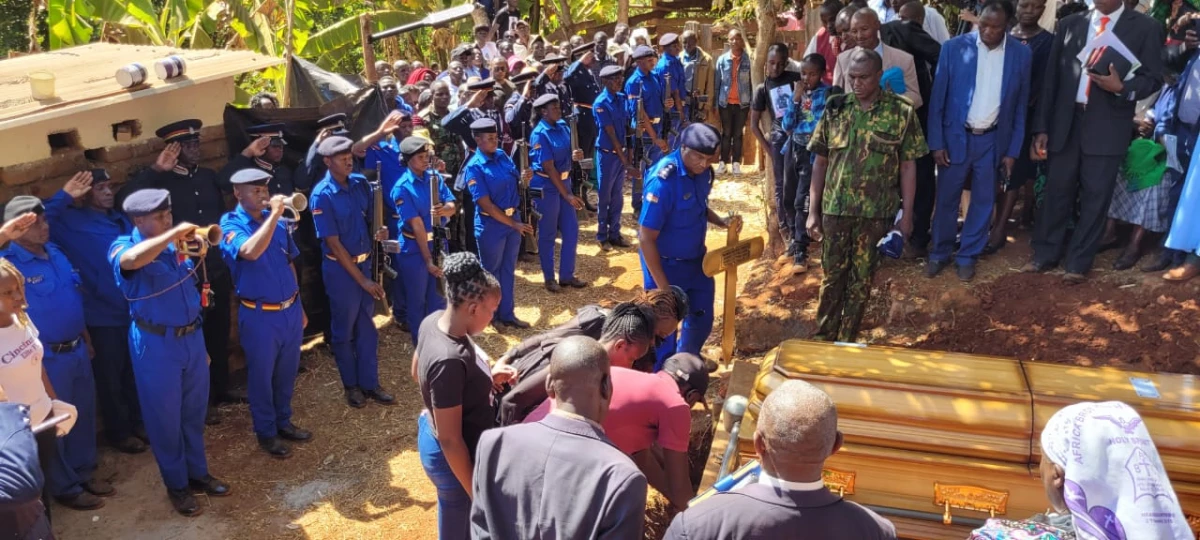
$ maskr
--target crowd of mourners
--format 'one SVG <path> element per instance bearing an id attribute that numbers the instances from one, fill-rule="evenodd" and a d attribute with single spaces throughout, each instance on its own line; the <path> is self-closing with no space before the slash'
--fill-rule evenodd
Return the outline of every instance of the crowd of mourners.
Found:
<path id="1" fill-rule="evenodd" d="M 1200 112 L 1199 11 L 1185 0 L 1145 6 L 1114 0 L 1046 6 L 1046 0 L 992 0 L 963 10 L 953 33 L 939 10 L 915 0 L 827 1 L 818 8 L 821 26 L 802 55 L 777 42 L 766 50 L 764 81 L 751 85 L 752 56 L 740 30 L 729 30 L 719 55 L 702 49 L 695 32 L 651 34 L 625 25 L 555 44 L 531 32 L 515 1 L 478 4 L 488 22 L 450 53 L 447 66 L 404 60 L 372 66 L 387 116 L 356 139 L 345 113 L 322 118 L 303 161 L 287 163 L 285 124 L 257 124 L 244 130 L 249 144 L 220 171 L 201 167 L 199 120 L 174 121 L 155 132 L 165 145 L 153 164 L 120 184 L 103 169 L 81 171 L 50 199 L 18 195 L 4 206 L 0 240 L 0 500 L 0 530 L 17 538 L 51 538 L 50 500 L 67 509 L 95 510 L 117 491 L 96 472 L 98 437 L 123 453 L 153 452 L 172 508 L 188 517 L 204 512 L 197 496 L 227 497 L 234 489 L 208 472 L 204 427 L 221 422 L 220 404 L 247 401 L 258 447 L 271 458 L 286 459 L 315 434 L 294 424 L 291 403 L 304 335 L 324 334 L 350 408 L 397 403 L 380 383 L 375 307 L 381 301 L 414 345 L 411 374 L 425 403 L 416 425 L 421 462 L 436 490 L 439 538 L 641 538 L 650 485 L 677 511 L 666 538 L 894 538 L 889 520 L 828 490 L 822 482 L 822 463 L 842 445 L 835 404 L 818 388 L 796 380 L 777 387 L 760 406 L 753 441 L 763 469 L 753 481 L 688 507 L 696 493 L 688 458 L 692 407 L 705 402 L 712 365 L 699 354 L 713 327 L 714 280 L 703 271 L 707 227 L 741 228 L 740 217 L 719 215 L 708 203 L 715 176 L 742 173 L 745 124 L 769 157 L 777 215 L 795 273 L 807 271 L 810 248 L 820 243 L 823 274 L 815 338 L 855 342 L 881 256 L 921 258 L 931 279 L 953 263 L 960 280 L 974 279 L 977 261 L 1006 247 L 1009 223 L 1032 229 L 1033 256 L 1023 272 L 1045 272 L 1062 265 L 1066 284 L 1084 283 L 1100 250 L 1121 247 L 1114 269 L 1162 272 L 1166 281 L 1187 281 L 1200 272 L 1200 182 L 1189 175 Z M 971 538 L 1192 538 L 1145 423 L 1129 405 L 1111 402 L 1071 405 L 1054 416 L 1041 434 L 1041 473 L 1052 509 L 1026 520 L 989 519 Z M 580 221 L 594 215 L 601 250 L 637 249 L 645 289 L 627 302 L 584 306 L 564 325 L 530 337 L 494 361 L 471 338 L 487 328 L 530 328 L 515 314 L 514 279 L 518 260 L 536 260 L 549 294 L 590 285 L 575 271 Z M 235 321 L 248 372 L 244 395 L 229 384 L 229 332 Z M 252 109 L 277 109 L 279 100 L 267 92 L 253 97 Z M 627 182 L 636 228 L 622 232 Z M 1110 464 L 1137 458 L 1130 475 L 1108 475 Z M 381 223 L 371 218 L 377 194 L 385 202 Z M 327 316 L 310 325 L 311 301 Z M 302 301 L 301 284 L 324 292 Z M 574 486 L 571 497 L 553 495 L 559 486 Z M 299 272 L 307 252 L 314 272 Z"/>

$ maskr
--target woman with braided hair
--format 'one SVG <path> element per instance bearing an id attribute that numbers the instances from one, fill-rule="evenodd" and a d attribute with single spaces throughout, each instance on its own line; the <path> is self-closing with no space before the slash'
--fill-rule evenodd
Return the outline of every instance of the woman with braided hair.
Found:
<path id="1" fill-rule="evenodd" d="M 418 419 L 418 446 L 423 467 L 436 488 L 438 497 L 438 537 L 442 540 L 467 539 L 469 535 L 470 496 L 475 449 L 482 431 L 495 427 L 492 387 L 507 382 L 516 374 L 510 366 L 498 365 L 494 370 L 486 353 L 475 344 L 471 337 L 480 333 L 489 325 L 501 299 L 500 286 L 496 278 L 487 272 L 473 253 L 459 252 L 447 256 L 442 265 L 447 309 L 433 312 L 421 322 L 413 363 L 413 376 L 418 381 L 425 407 Z"/>

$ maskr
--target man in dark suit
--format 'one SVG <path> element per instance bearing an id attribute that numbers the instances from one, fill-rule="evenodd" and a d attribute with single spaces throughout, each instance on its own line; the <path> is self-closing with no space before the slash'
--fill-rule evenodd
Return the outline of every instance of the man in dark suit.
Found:
<path id="1" fill-rule="evenodd" d="M 1047 64 L 1045 80 L 1033 120 L 1033 159 L 1050 159 L 1043 205 L 1037 220 L 1032 243 L 1034 250 L 1033 259 L 1021 269 L 1026 272 L 1044 272 L 1055 266 L 1065 252 L 1063 281 L 1074 284 L 1085 281 L 1101 242 L 1116 175 L 1130 143 L 1136 102 L 1149 96 L 1161 87 L 1163 74 L 1162 66 L 1163 28 L 1159 22 L 1124 6 L 1122 0 L 1095 0 L 1093 10 L 1064 18 L 1059 22 Z M 1086 70 L 1076 56 L 1086 45 L 1104 32 L 1113 32 L 1137 58 L 1142 65 L 1127 80 L 1109 63 Z M 1078 198 L 1079 206 L 1074 232 L 1068 240 L 1067 231 Z"/>
<path id="2" fill-rule="evenodd" d="M 622 540 L 642 537 L 648 479 L 605 435 L 601 423 L 607 413 L 612 391 L 608 354 L 598 342 L 582 335 L 560 341 L 551 356 L 547 387 L 556 409 L 539 422 L 484 431 L 477 446 L 472 491 L 471 530 L 474 540 L 523 540 L 531 538 L 581 538 Z"/>
<path id="3" fill-rule="evenodd" d="M 930 100 L 928 139 L 931 152 L 940 169 L 932 234 L 933 244 L 926 269 L 927 276 L 932 278 L 949 264 L 956 237 L 957 211 L 968 175 L 972 177 L 970 205 L 962 231 L 961 246 L 957 254 L 958 278 L 969 282 L 975 275 L 975 262 L 986 244 L 995 196 L 997 167 L 1001 168 L 1005 176 L 1010 175 L 1023 143 L 1026 110 L 1029 96 L 1031 53 L 1026 46 L 1007 34 L 1008 23 L 1013 17 L 1008 4 L 998 0 L 991 0 L 979 13 L 977 31 L 953 38 L 946 42 Z"/>
<path id="4" fill-rule="evenodd" d="M 837 410 L 828 395 L 807 382 L 791 379 L 772 391 L 762 403 L 753 439 L 762 469 L 757 483 L 714 495 L 677 515 L 664 536 L 665 540 L 711 540 L 734 538 L 743 540 L 772 539 L 871 540 L 896 538 L 895 528 L 890 522 L 858 504 L 844 500 L 824 486 L 822 472 L 824 461 L 841 447 L 844 435 L 837 429 Z"/>

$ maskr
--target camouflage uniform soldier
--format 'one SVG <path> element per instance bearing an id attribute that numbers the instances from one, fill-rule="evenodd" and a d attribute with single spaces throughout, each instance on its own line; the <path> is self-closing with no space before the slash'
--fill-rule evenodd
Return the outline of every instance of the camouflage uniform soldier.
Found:
<path id="1" fill-rule="evenodd" d="M 902 202 L 903 214 L 897 228 L 907 237 L 912 229 L 912 212 L 916 181 L 914 160 L 929 152 L 911 103 L 902 97 L 880 89 L 881 57 L 872 50 L 859 48 L 850 58 L 848 73 L 851 93 L 829 98 L 824 116 L 818 123 L 808 148 L 816 157 L 812 172 L 811 209 L 807 226 L 813 238 L 821 238 L 824 233 L 822 266 L 824 273 L 819 302 L 817 339 L 854 342 L 869 298 L 872 276 L 880 260 L 876 244 L 891 228 L 896 211 Z"/>

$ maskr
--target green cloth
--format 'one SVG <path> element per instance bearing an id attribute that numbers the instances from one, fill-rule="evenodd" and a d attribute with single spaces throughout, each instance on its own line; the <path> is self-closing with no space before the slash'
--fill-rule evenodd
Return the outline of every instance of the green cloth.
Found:
<path id="1" fill-rule="evenodd" d="M 1133 192 L 1156 186 L 1161 183 L 1167 167 L 1166 162 L 1166 150 L 1161 144 L 1150 139 L 1139 138 L 1132 141 L 1128 150 L 1122 167 L 1122 171 L 1126 181 L 1126 191 Z"/>

